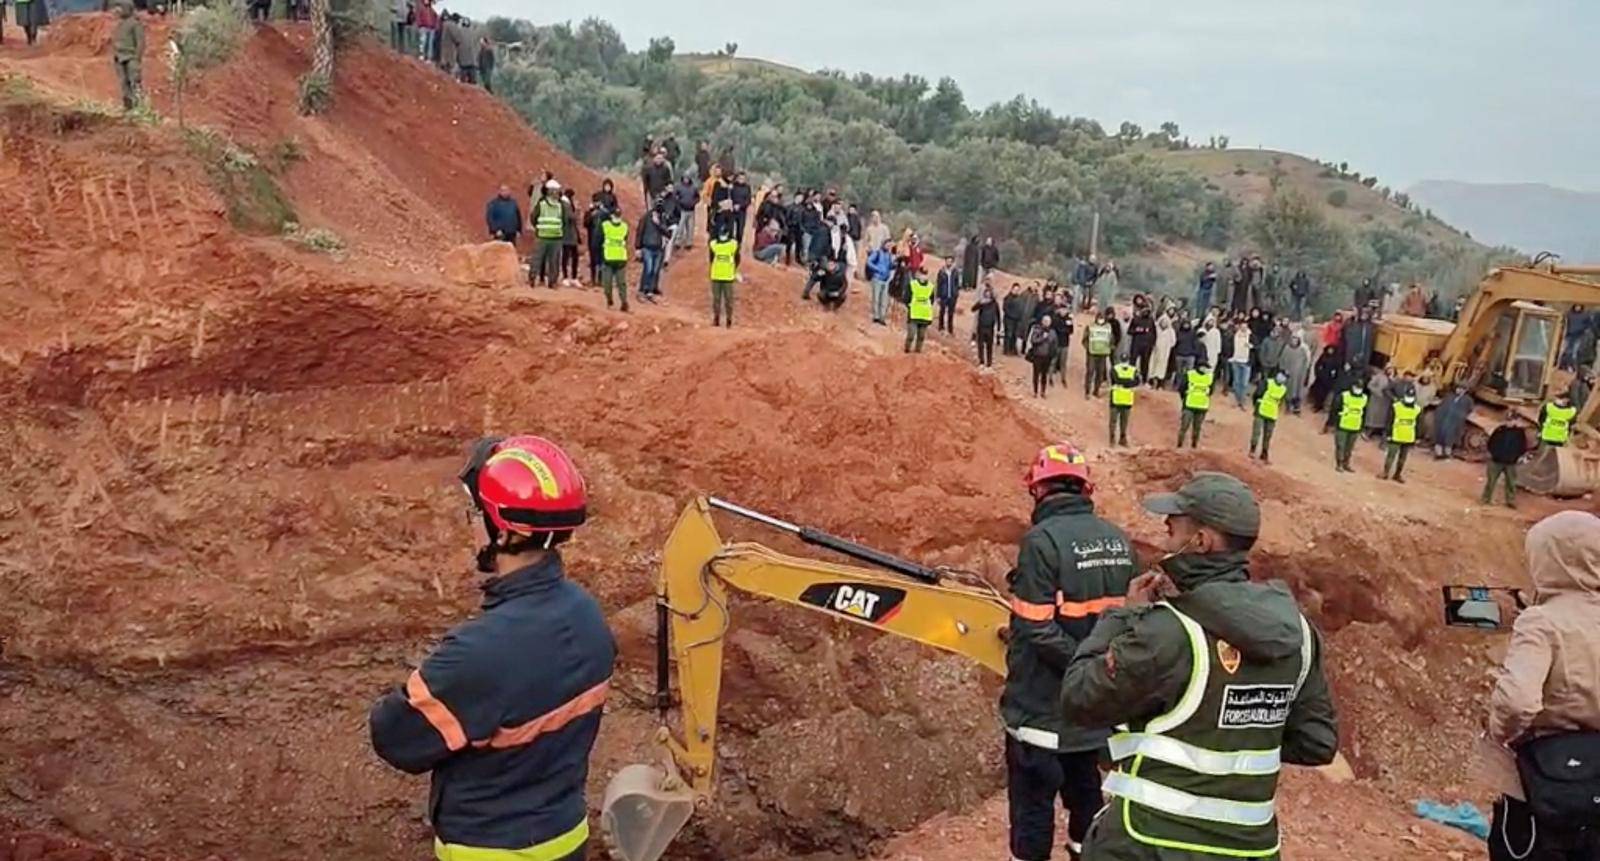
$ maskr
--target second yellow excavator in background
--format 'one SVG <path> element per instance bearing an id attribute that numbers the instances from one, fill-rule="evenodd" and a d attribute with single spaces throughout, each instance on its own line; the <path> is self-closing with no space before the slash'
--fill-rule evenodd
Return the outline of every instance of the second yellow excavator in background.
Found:
<path id="1" fill-rule="evenodd" d="M 1492 268 L 1462 307 L 1458 323 L 1393 314 L 1385 315 L 1378 323 L 1375 349 L 1399 371 L 1432 375 L 1442 389 L 1461 383 L 1480 405 L 1469 420 L 1462 447 L 1469 455 L 1484 452 L 1488 433 L 1508 411 L 1515 411 L 1532 420 L 1549 397 L 1569 383 L 1558 366 L 1566 331 L 1567 311 L 1577 305 L 1600 311 L 1600 283 L 1590 280 L 1600 276 L 1600 266 L 1566 266 L 1546 254 L 1524 266 Z M 1522 484 L 1537 492 L 1558 496 L 1577 496 L 1600 488 L 1600 433 L 1595 429 L 1600 397 L 1591 398 L 1575 421 L 1574 445 L 1545 449 L 1520 477 Z"/>
<path id="2" fill-rule="evenodd" d="M 664 757 L 662 765 L 630 765 L 620 770 L 608 785 L 602 805 L 602 824 L 614 853 L 626 861 L 657 861 L 695 810 L 711 801 L 715 774 L 715 747 L 725 639 L 731 625 L 728 588 L 785 602 L 965 657 L 998 675 L 1006 674 L 1006 637 L 1011 606 L 996 588 L 978 576 L 950 570 L 929 568 L 811 528 L 798 526 L 715 498 L 697 498 L 684 509 L 664 548 L 657 594 L 657 703 L 662 722 L 657 739 Z M 875 567 L 867 568 L 788 556 L 756 543 L 725 544 L 712 518 L 716 509 L 783 531 L 803 541 Z M 675 704 L 680 718 L 675 729 L 670 723 Z M 674 704 L 673 687 L 681 694 Z"/>

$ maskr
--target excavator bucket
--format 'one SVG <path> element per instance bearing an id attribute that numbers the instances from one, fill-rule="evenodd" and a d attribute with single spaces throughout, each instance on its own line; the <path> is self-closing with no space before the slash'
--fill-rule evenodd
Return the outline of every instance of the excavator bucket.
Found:
<path id="1" fill-rule="evenodd" d="M 635 764 L 622 768 L 608 784 L 603 800 L 601 819 L 607 842 L 614 856 L 626 861 L 657 861 L 684 826 L 694 810 L 695 794 L 657 765 Z"/>

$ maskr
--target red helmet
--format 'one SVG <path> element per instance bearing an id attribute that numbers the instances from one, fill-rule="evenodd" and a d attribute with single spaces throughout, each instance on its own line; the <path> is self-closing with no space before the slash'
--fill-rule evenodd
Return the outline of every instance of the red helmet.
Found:
<path id="1" fill-rule="evenodd" d="M 560 447 L 540 436 L 523 435 L 481 442 L 461 477 L 474 503 L 494 527 L 501 531 L 524 535 L 543 534 L 570 531 L 585 522 L 587 497 L 585 482 L 574 463 Z"/>
<path id="2" fill-rule="evenodd" d="M 1067 478 L 1077 478 L 1083 482 L 1083 495 L 1091 495 L 1094 488 L 1086 458 L 1076 447 L 1069 443 L 1062 442 L 1042 448 L 1024 477 L 1028 489 L 1033 490 L 1048 481 Z"/>

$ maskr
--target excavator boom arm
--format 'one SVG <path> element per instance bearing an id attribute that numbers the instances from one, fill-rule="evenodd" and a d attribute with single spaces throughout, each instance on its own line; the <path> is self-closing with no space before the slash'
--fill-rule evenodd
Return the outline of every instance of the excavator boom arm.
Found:
<path id="1" fill-rule="evenodd" d="M 723 544 L 710 515 L 714 500 L 701 498 L 686 507 L 664 549 L 658 599 L 668 621 L 664 639 L 677 672 L 682 720 L 681 737 L 670 741 L 673 757 L 685 779 L 698 792 L 710 794 L 725 638 L 730 622 L 727 588 L 780 601 L 967 657 L 1003 677 L 1006 669 L 1004 635 L 1009 622 L 1009 606 L 995 591 L 958 583 L 928 582 L 905 575 L 790 556 L 757 544 Z"/>
<path id="2" fill-rule="evenodd" d="M 728 589 L 773 599 L 964 656 L 1002 677 L 1006 671 L 1005 637 L 1010 618 L 1009 605 L 994 588 L 980 582 L 961 582 L 911 562 L 815 530 L 799 527 L 716 499 L 698 498 L 685 507 L 664 547 L 657 597 L 657 704 L 663 716 L 658 738 L 667 753 L 664 770 L 638 764 L 621 769 L 608 786 L 601 816 L 613 853 L 626 861 L 657 861 L 695 808 L 709 803 L 714 788 L 717 723 L 726 636 L 731 623 Z M 878 567 L 868 568 L 789 556 L 755 543 L 725 545 L 711 517 L 713 508 L 724 510 L 790 533 L 809 544 L 824 547 Z M 668 726 L 674 666 L 680 719 L 677 733 Z"/>

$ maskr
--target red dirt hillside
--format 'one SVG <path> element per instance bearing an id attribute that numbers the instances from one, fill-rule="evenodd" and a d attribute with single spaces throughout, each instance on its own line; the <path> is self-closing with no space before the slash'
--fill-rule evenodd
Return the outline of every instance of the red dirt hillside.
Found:
<path id="1" fill-rule="evenodd" d="M 1405 487 L 1377 483 L 1371 446 L 1356 454 L 1364 474 L 1334 480 L 1314 422 L 1286 418 L 1268 468 L 1244 457 L 1249 415 L 1218 402 L 1200 452 L 1166 450 L 1177 419 L 1171 395 L 1141 394 L 1131 450 L 1104 450 L 1105 405 L 1082 397 L 1079 359 L 1068 388 L 1031 401 L 1019 362 L 974 369 L 964 335 L 933 337 L 927 354 L 902 356 L 897 332 L 867 324 L 859 295 L 834 315 L 799 302 L 800 272 L 746 263 L 734 330 L 709 328 L 704 245 L 667 271 L 667 304 L 613 313 L 593 290 L 478 289 L 443 282 L 437 260 L 450 246 L 482 237 L 482 204 L 501 180 L 518 189 L 547 166 L 587 196 L 599 177 L 552 148 L 494 98 L 372 44 L 341 54 L 333 111 L 312 119 L 294 113 L 295 79 L 305 64 L 306 31 L 290 24 L 258 28 L 236 60 L 204 76 L 185 112 L 262 161 L 291 139 L 304 157 L 267 171 L 306 224 L 337 232 L 350 246 L 338 259 L 233 227 L 230 191 L 172 121 L 140 125 L 88 103 L 112 98 L 105 16 L 63 19 L 38 49 L 0 48 L 0 396 L 0 860 L 98 858 L 78 841 L 129 857 L 263 859 L 416 857 L 426 853 L 425 786 L 378 763 L 365 738 L 366 707 L 477 602 L 456 469 L 470 441 L 487 432 L 530 431 L 562 440 L 590 481 L 593 519 L 566 555 L 573 575 L 599 597 L 623 649 L 591 775 L 591 802 L 619 764 L 651 759 L 653 586 L 661 544 L 680 506 L 695 493 L 715 494 L 930 563 L 964 567 L 1001 584 L 1030 511 L 1017 477 L 1042 441 L 1073 438 L 1092 453 L 1101 510 L 1147 543 L 1162 533 L 1137 500 L 1206 468 L 1239 474 L 1262 496 L 1267 527 L 1252 563 L 1257 576 L 1287 579 L 1324 631 L 1353 784 L 1297 771 L 1285 798 L 1286 851 L 1297 860 L 1446 858 L 1474 849 L 1469 839 L 1410 819 L 1415 797 L 1477 798 L 1469 757 L 1496 639 L 1437 627 L 1437 586 L 1462 580 L 1519 584 L 1525 517 L 1554 507 L 1537 501 L 1514 513 L 1469 508 L 1476 472 L 1415 457 Z M 959 660 L 761 601 L 737 600 L 726 669 L 719 797 L 674 847 L 674 859 L 1004 858 L 998 682 Z M 146 68 L 160 113 L 172 113 L 156 52 L 165 23 L 152 23 Z M 725 524 L 732 536 L 795 549 L 765 533 Z M 626 181 L 617 190 L 636 215 L 638 188 Z"/>
<path id="2" fill-rule="evenodd" d="M 220 130 L 240 145 L 264 157 L 283 142 L 295 141 L 305 157 L 288 169 L 286 187 L 307 225 L 334 227 L 348 241 L 378 260 L 425 261 L 449 245 L 484 239 L 483 207 L 499 182 L 510 183 L 520 196 L 546 168 L 577 189 L 583 201 L 599 186 L 600 177 L 532 132 L 509 107 L 481 89 L 461 86 L 418 60 L 403 60 L 383 46 L 364 42 L 340 53 L 336 70 L 337 100 L 325 117 L 303 118 L 296 110 L 297 79 L 309 63 L 309 32 L 304 27 L 259 27 L 236 59 L 203 75 L 186 96 L 186 121 Z M 33 56 L 21 55 L 28 75 L 40 88 L 67 96 L 116 101 L 116 82 L 107 55 L 113 18 L 102 15 L 69 16 L 50 29 L 47 49 Z M 174 115 L 163 53 L 170 23 L 152 18 L 148 28 L 144 80 L 157 111 Z M 628 213 L 639 213 L 638 187 L 622 182 L 617 190 Z"/>

